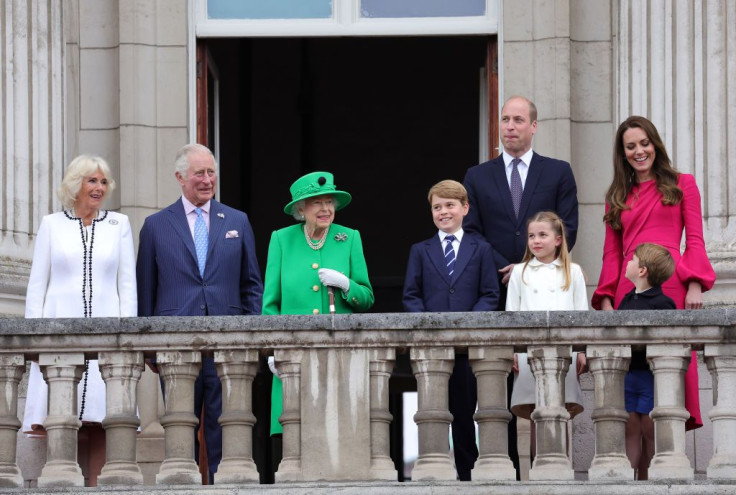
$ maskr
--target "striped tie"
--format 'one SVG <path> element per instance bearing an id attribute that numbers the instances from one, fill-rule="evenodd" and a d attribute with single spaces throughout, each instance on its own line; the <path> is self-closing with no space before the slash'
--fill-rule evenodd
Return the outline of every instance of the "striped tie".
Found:
<path id="1" fill-rule="evenodd" d="M 444 238 L 447 242 L 446 246 L 444 250 L 444 254 L 445 260 L 449 275 L 452 276 L 454 270 L 456 259 L 456 254 L 452 242 L 456 239 L 454 235 L 448 235 Z"/>

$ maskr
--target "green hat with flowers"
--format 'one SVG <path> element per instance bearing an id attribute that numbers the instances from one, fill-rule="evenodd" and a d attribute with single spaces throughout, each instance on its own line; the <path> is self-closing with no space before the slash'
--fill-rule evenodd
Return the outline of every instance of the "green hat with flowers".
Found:
<path id="1" fill-rule="evenodd" d="M 326 172 L 312 172 L 301 177 L 294 182 L 289 189 L 293 200 L 284 207 L 284 212 L 289 215 L 292 215 L 292 207 L 299 201 L 313 197 L 324 195 L 332 195 L 337 203 L 335 210 L 338 211 L 347 206 L 351 201 L 352 197 L 348 192 L 337 190 L 334 184 L 334 179 L 333 174 Z"/>

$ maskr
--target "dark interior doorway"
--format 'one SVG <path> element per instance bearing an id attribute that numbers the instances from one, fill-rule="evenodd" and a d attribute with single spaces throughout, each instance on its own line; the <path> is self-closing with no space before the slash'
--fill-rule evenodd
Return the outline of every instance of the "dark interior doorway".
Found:
<path id="1" fill-rule="evenodd" d="M 353 194 L 353 204 L 336 215 L 336 222 L 360 230 L 376 299 L 375 312 L 401 311 L 401 295 L 406 261 L 411 244 L 429 237 L 435 232 L 425 194 L 436 181 L 449 178 L 462 180 L 466 169 L 479 161 L 480 71 L 485 66 L 489 39 L 485 37 L 372 38 L 204 39 L 219 72 L 220 182 L 222 202 L 247 212 L 255 230 L 259 262 L 264 269 L 270 232 L 294 222 L 281 209 L 290 200 L 288 187 L 298 176 L 318 169 L 334 173 L 337 186 Z"/>

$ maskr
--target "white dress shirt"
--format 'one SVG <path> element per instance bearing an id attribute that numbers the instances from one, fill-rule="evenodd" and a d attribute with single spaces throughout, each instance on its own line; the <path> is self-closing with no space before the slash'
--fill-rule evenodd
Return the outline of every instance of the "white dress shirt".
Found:
<path id="1" fill-rule="evenodd" d="M 194 227 L 197 216 L 196 211 L 195 211 L 197 207 L 189 201 L 186 197 L 182 196 L 182 201 L 186 215 L 187 220 L 193 239 L 194 237 Z M 210 221 L 209 213 L 210 211 L 210 201 L 207 201 L 204 205 L 200 207 L 202 211 L 202 215 L 209 233 Z"/>
<path id="2" fill-rule="evenodd" d="M 524 188 L 531 160 L 533 156 L 533 150 L 531 149 L 520 157 L 521 161 L 517 166 L 521 179 L 522 189 Z M 510 187 L 511 181 L 511 174 L 513 169 L 512 160 L 516 158 L 504 151 L 502 155 L 505 165 L 505 169 L 507 181 Z"/>
<path id="3" fill-rule="evenodd" d="M 459 249 L 463 235 L 463 229 L 461 228 L 456 232 L 451 235 L 455 235 L 455 239 L 452 243 L 456 258 L 458 257 Z M 445 237 L 450 234 L 440 230 L 439 235 L 443 252 L 446 247 Z"/>

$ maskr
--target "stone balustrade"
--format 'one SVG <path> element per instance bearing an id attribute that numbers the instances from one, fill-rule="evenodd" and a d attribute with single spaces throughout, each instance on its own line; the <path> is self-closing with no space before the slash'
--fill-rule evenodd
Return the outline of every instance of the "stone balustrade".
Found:
<path id="1" fill-rule="evenodd" d="M 84 483 L 77 463 L 76 436 L 80 425 L 75 396 L 86 358 L 97 358 L 107 387 L 107 459 L 99 480 L 100 484 L 132 486 L 143 483 L 135 455 L 137 421 L 135 393 L 145 358 L 155 357 L 166 391 L 166 410 L 160 422 L 165 431 L 165 457 L 155 481 L 161 485 L 199 484 L 201 480 L 194 461 L 194 429 L 198 421 L 192 412 L 193 386 L 204 355 L 213 356 L 223 385 L 223 458 L 215 483 L 258 483 L 258 473 L 253 460 L 252 430 L 255 423 L 251 391 L 259 357 L 274 355 L 283 383 L 283 456 L 275 482 L 359 481 L 394 482 L 398 476 L 389 455 L 388 382 L 397 354 L 409 353 L 418 389 L 419 456 L 412 472 L 413 481 L 455 480 L 454 460 L 448 454 L 448 382 L 456 352 L 467 352 L 478 383 L 479 457 L 472 474 L 474 480 L 514 480 L 514 471 L 507 454 L 506 374 L 510 371 L 514 351 L 526 351 L 537 382 L 536 434 L 538 451 L 529 478 L 538 481 L 566 481 L 574 478 L 567 447 L 568 414 L 564 406 L 564 375 L 573 351 L 586 351 L 594 383 L 595 455 L 589 471 L 589 480 L 622 481 L 634 477 L 625 454 L 623 382 L 633 346 L 644 346 L 655 377 L 655 454 L 650 470 L 651 479 L 693 479 L 693 469 L 685 453 L 684 376 L 691 348 L 702 350 L 713 379 L 714 407 L 710 413 L 714 431 L 714 452 L 707 471 L 708 479 L 736 481 L 736 311 L 724 310 L 683 311 L 390 314 L 259 317 L 179 317 L 106 319 L 0 319 L 0 424 L 0 487 L 23 487 L 16 459 L 18 385 L 28 359 L 37 359 L 49 384 L 48 459 L 37 484 L 47 487 L 76 487 Z"/>

